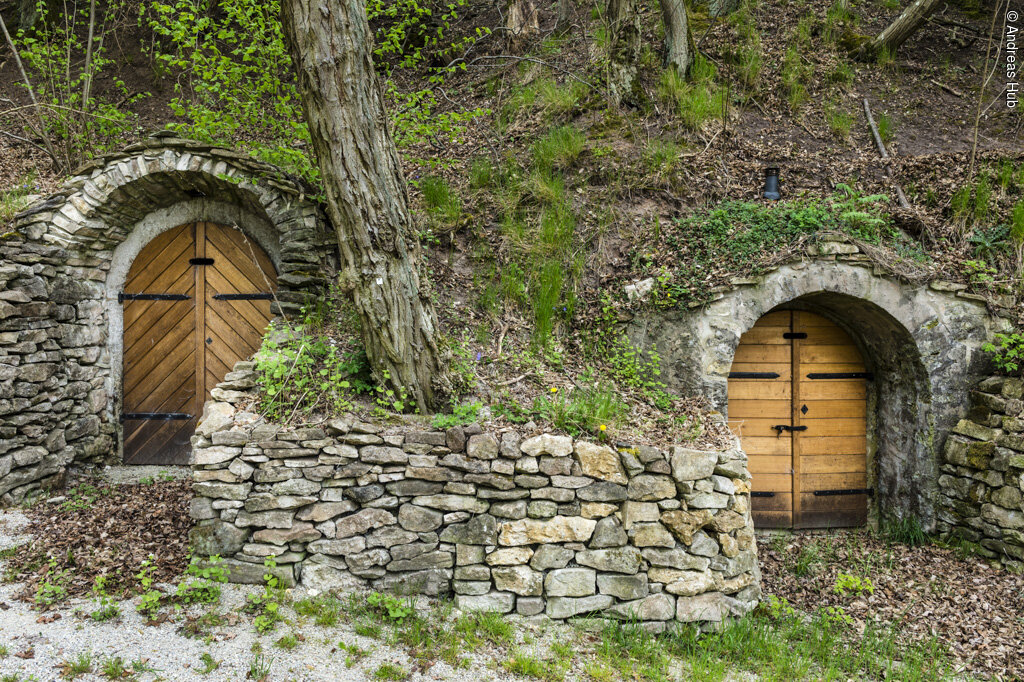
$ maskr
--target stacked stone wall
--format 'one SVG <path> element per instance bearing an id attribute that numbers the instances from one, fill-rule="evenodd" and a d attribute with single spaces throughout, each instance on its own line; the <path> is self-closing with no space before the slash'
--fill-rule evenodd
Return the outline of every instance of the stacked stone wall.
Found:
<path id="1" fill-rule="evenodd" d="M 102 414 L 107 401 L 100 355 L 91 323 L 100 312 L 92 298 L 93 288 L 73 273 L 80 264 L 63 249 L 25 241 L 17 232 L 0 236 L 0 503 L 8 504 L 22 500 L 34 491 L 61 482 L 66 465 L 76 456 L 87 458 L 110 447 L 112 427 Z"/>
<path id="2" fill-rule="evenodd" d="M 453 594 L 458 607 L 562 618 L 592 613 L 639 618 L 658 630 L 670 621 L 711 622 L 752 609 L 760 594 L 755 542 L 750 516 L 747 459 L 737 445 L 717 453 L 680 447 L 612 446 L 561 435 L 488 430 L 475 426 L 435 430 L 383 426 L 344 416 L 314 428 L 283 428 L 242 409 L 256 380 L 250 363 L 240 363 L 215 392 L 194 437 L 193 549 L 200 554 L 225 556 L 235 582 L 261 582 L 267 557 L 274 557 L 280 579 L 318 589 L 365 587 L 407 594 Z"/>
<path id="3" fill-rule="evenodd" d="M 980 545 L 983 554 L 1015 570 L 1024 571 L 1024 380 L 1004 377 L 990 377 L 981 382 L 971 395 L 972 405 L 967 418 L 959 422 L 946 442 L 939 484 L 940 489 L 938 530 L 945 535 L 958 537 Z"/>

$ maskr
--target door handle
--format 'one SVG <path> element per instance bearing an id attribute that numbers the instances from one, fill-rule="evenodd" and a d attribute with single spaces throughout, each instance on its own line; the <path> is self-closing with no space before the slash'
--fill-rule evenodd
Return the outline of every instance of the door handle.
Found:
<path id="1" fill-rule="evenodd" d="M 791 431 L 789 432 L 803 431 L 807 430 L 807 425 L 797 426 L 793 426 L 789 425 L 779 424 L 771 427 L 772 429 L 777 431 L 777 437 L 780 437 L 783 431 Z"/>

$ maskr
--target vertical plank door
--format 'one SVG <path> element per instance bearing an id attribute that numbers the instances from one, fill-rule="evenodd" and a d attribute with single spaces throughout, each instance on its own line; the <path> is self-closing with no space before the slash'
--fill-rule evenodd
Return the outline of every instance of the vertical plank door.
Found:
<path id="1" fill-rule="evenodd" d="M 122 409 L 124 462 L 131 464 L 187 464 L 191 436 L 209 393 L 235 363 L 257 351 L 270 316 L 270 305 L 277 278 L 272 264 L 264 251 L 237 229 L 200 221 L 184 225 L 159 235 L 142 250 L 130 269 L 122 299 L 124 314 Z"/>
<path id="2" fill-rule="evenodd" d="M 729 376 L 729 424 L 747 452 L 752 480 L 752 509 L 755 525 L 764 528 L 794 527 L 799 528 L 842 527 L 864 525 L 867 512 L 866 433 L 866 370 L 859 351 L 844 331 L 823 317 L 802 311 L 775 311 L 764 316 L 741 338 Z"/>
<path id="3" fill-rule="evenodd" d="M 741 337 L 728 380 L 728 409 L 729 425 L 740 438 L 749 459 L 753 495 L 751 503 L 755 526 L 766 528 L 793 527 L 793 441 L 791 432 L 774 429 L 776 425 L 790 423 L 792 407 L 792 341 L 787 336 L 792 326 L 792 311 L 780 311 L 766 314 Z"/>

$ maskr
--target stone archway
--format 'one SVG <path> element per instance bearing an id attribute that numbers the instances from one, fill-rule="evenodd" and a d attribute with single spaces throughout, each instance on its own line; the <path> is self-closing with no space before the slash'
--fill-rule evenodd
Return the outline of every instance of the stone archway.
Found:
<path id="1" fill-rule="evenodd" d="M 984 305 L 933 286 L 904 284 L 874 273 L 871 265 L 823 259 L 790 263 L 725 293 L 702 309 L 666 312 L 653 311 L 639 316 L 630 324 L 630 336 L 639 347 L 657 349 L 662 361 L 663 378 L 673 389 L 693 395 L 705 395 L 722 413 L 727 411 L 727 378 L 740 336 L 768 311 L 782 306 L 806 310 L 830 319 L 850 334 L 876 376 L 869 400 L 869 485 L 876 490 L 872 512 L 917 516 L 927 527 L 933 524 L 941 448 L 947 434 L 966 411 L 966 394 L 984 372 L 987 362 L 979 347 L 995 332 L 1004 328 L 1004 321 L 989 314 Z"/>
<path id="2" fill-rule="evenodd" d="M 279 275 L 275 312 L 296 312 L 310 295 L 323 289 L 336 271 L 336 240 L 308 186 L 272 166 L 231 151 L 162 134 L 119 153 L 100 158 L 78 172 L 61 190 L 17 216 L 15 237 L 0 245 L 4 259 L 21 264 L 13 283 L 26 289 L 25 299 L 0 326 L 18 331 L 18 339 L 28 333 L 47 348 L 22 364 L 16 374 L 36 380 L 48 403 L 24 401 L 0 418 L 0 429 L 19 456 L 8 463 L 0 447 L 0 478 L 15 482 L 0 487 L 14 501 L 73 459 L 95 462 L 117 461 L 120 435 L 121 309 L 117 299 L 134 258 L 159 233 L 191 221 L 211 221 L 238 228 L 267 253 Z"/>

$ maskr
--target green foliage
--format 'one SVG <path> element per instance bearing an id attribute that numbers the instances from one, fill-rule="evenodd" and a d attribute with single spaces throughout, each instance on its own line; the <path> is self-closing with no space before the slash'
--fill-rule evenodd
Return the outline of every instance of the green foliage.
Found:
<path id="1" fill-rule="evenodd" d="M 264 590 L 260 593 L 248 595 L 245 610 L 255 615 L 253 624 L 258 633 L 263 634 L 272 631 L 283 618 L 280 607 L 286 598 L 285 589 L 279 585 L 279 580 L 272 571 L 277 566 L 274 557 L 268 557 L 264 562 L 264 566 L 269 570 L 264 576 Z"/>
<path id="2" fill-rule="evenodd" d="M 110 496 L 113 492 L 112 488 L 108 486 L 104 487 L 98 487 L 88 483 L 82 483 L 69 489 L 64 497 L 68 498 L 61 504 L 61 508 L 67 512 L 71 512 L 90 509 L 95 502 L 102 497 Z"/>
<path id="3" fill-rule="evenodd" d="M 851 66 L 845 62 L 840 62 L 826 76 L 828 82 L 839 85 L 846 86 L 852 85 L 855 75 Z"/>
<path id="4" fill-rule="evenodd" d="M 477 416 L 482 406 L 478 400 L 473 402 L 461 404 L 452 404 L 452 413 L 448 414 L 440 413 L 434 415 L 432 419 L 432 426 L 436 429 L 447 429 L 459 425 L 466 425 L 471 424 L 477 421 Z"/>
<path id="5" fill-rule="evenodd" d="M 824 111 L 827 122 L 831 131 L 838 137 L 845 138 L 849 137 L 853 122 L 853 116 L 847 111 L 839 107 L 827 106 Z"/>
<path id="6" fill-rule="evenodd" d="M 299 646 L 300 642 L 304 639 L 294 633 L 289 633 L 279 638 L 274 644 L 277 648 L 289 651 Z"/>
<path id="7" fill-rule="evenodd" d="M 833 587 L 833 592 L 841 596 L 853 595 L 874 594 L 874 584 L 870 577 L 864 576 L 857 576 L 841 572 L 838 575 L 835 583 Z"/>
<path id="8" fill-rule="evenodd" d="M 989 216 L 989 206 L 992 194 L 991 181 L 987 175 L 981 175 L 975 183 L 974 192 L 974 204 L 973 215 L 974 221 L 978 223 L 986 221 Z"/>
<path id="9" fill-rule="evenodd" d="M 810 543 L 801 547 L 790 568 L 794 575 L 798 577 L 805 577 L 814 575 L 820 571 L 824 564 L 820 554 L 820 547 L 815 543 Z"/>
<path id="10" fill-rule="evenodd" d="M 510 658 L 502 662 L 502 667 L 507 671 L 515 675 L 541 680 L 545 682 L 558 682 L 564 679 L 567 666 L 565 662 L 556 660 L 554 661 L 542 660 L 521 650 L 515 649 Z"/>
<path id="11" fill-rule="evenodd" d="M 927 545 L 929 541 L 919 519 L 915 516 L 907 514 L 901 517 L 888 516 L 883 518 L 878 534 L 887 541 L 893 543 L 897 543 L 912 547 Z"/>
<path id="12" fill-rule="evenodd" d="M 448 184 L 442 177 L 430 175 L 419 181 L 419 188 L 423 195 L 424 200 L 430 212 L 441 219 L 447 224 L 454 224 L 462 216 L 462 203 L 457 194 L 453 192 Z"/>
<path id="13" fill-rule="evenodd" d="M 1008 247 L 1007 237 L 1009 236 L 1010 226 L 1004 224 L 991 226 L 986 228 L 976 228 L 967 240 L 974 246 L 974 255 L 984 261 L 991 261 Z"/>
<path id="14" fill-rule="evenodd" d="M 134 576 L 140 581 L 140 599 L 136 606 L 136 610 L 146 618 L 153 621 L 159 612 L 161 605 L 163 594 L 154 588 L 154 579 L 151 575 L 155 569 L 154 563 L 155 557 L 151 555 L 140 565 L 140 572 Z"/>
<path id="15" fill-rule="evenodd" d="M 777 596 L 769 593 L 765 598 L 758 606 L 759 610 L 773 620 L 779 620 L 785 618 L 791 618 L 796 616 L 797 612 L 786 598 Z"/>
<path id="16" fill-rule="evenodd" d="M 382 663 L 373 673 L 373 679 L 380 680 L 390 680 L 399 681 L 406 680 L 410 677 L 410 673 L 400 666 L 392 663 Z"/>
<path id="17" fill-rule="evenodd" d="M 71 579 L 70 571 L 64 569 L 60 569 L 55 558 L 49 557 L 48 566 L 45 574 L 38 584 L 33 599 L 34 604 L 39 607 L 47 608 L 65 599 L 68 593 L 68 585 Z"/>
<path id="18" fill-rule="evenodd" d="M 62 172 L 67 173 L 96 155 L 122 147 L 125 135 L 136 126 L 136 116 L 121 107 L 134 103 L 147 94 L 132 94 L 111 66 L 116 63 L 108 54 L 109 43 L 104 40 L 108 25 L 123 21 L 133 7 L 131 3 L 119 0 L 101 4 L 95 16 L 91 18 L 88 4 L 64 6 L 63 11 L 50 13 L 55 3 L 37 0 L 34 6 L 38 16 L 37 29 L 19 32 L 14 41 L 22 60 L 34 80 L 31 84 L 18 83 L 24 87 L 31 87 L 40 107 L 30 116 L 18 112 L 30 137 L 44 139 L 54 162 Z M 98 97 L 92 84 L 100 78 L 107 82 L 107 97 Z M 92 45 L 88 43 L 92 19 Z"/>
<path id="19" fill-rule="evenodd" d="M 797 112 L 808 99 L 806 83 L 811 82 L 814 71 L 814 65 L 806 61 L 803 55 L 803 49 L 795 41 L 787 47 L 784 57 L 780 75 L 787 94 L 787 100 L 793 112 Z"/>
<path id="20" fill-rule="evenodd" d="M 274 658 L 266 658 L 261 654 L 257 653 L 251 661 L 247 675 L 247 679 L 253 680 L 258 682 L 262 680 L 268 679 L 271 672 Z"/>
<path id="21" fill-rule="evenodd" d="M 1022 361 L 1024 361 L 1024 333 L 1013 332 L 1008 334 L 996 333 L 994 342 L 988 342 L 982 346 L 982 350 L 992 354 L 992 363 L 999 372 L 1009 375 L 1017 376 L 1022 374 Z"/>
<path id="22" fill-rule="evenodd" d="M 688 79 L 682 76 L 674 69 L 668 69 L 663 73 L 659 89 L 659 93 L 662 99 L 674 107 L 684 126 L 692 130 L 698 130 L 710 119 L 724 116 L 726 103 L 725 90 L 717 84 L 717 67 L 698 53 L 695 57 Z"/>
<path id="23" fill-rule="evenodd" d="M 366 596 L 366 602 L 373 612 L 388 621 L 401 624 L 406 619 L 416 614 L 415 608 L 410 599 L 403 599 L 389 594 L 378 592 L 373 592 Z"/>
<path id="24" fill-rule="evenodd" d="M 120 615 L 120 609 L 112 597 L 107 593 L 106 584 L 109 576 L 101 575 L 95 578 L 92 590 L 96 603 L 96 609 L 89 613 L 89 617 L 94 621 L 98 622 L 102 622 L 116 618 Z"/>
<path id="25" fill-rule="evenodd" d="M 644 155 L 644 160 L 647 167 L 655 176 L 663 177 L 673 173 L 680 159 L 681 149 L 680 145 L 670 140 L 652 140 L 648 145 Z"/>
<path id="26" fill-rule="evenodd" d="M 895 123 L 889 115 L 883 112 L 878 114 L 877 125 L 879 135 L 886 144 L 892 140 L 895 132 Z"/>
<path id="27" fill-rule="evenodd" d="M 325 335 L 307 333 L 307 329 L 317 327 L 311 311 L 307 310 L 302 326 L 272 326 L 264 338 L 260 349 L 255 356 L 256 367 L 263 390 L 260 395 L 260 409 L 271 419 L 287 420 L 296 414 L 307 414 L 318 408 L 331 413 L 342 413 L 351 407 L 350 390 L 367 391 L 373 389 L 365 378 L 368 373 L 365 356 L 357 353 L 342 353 Z M 330 315 L 333 311 L 332 304 L 326 304 L 327 310 L 323 314 Z"/>
<path id="28" fill-rule="evenodd" d="M 561 391 L 554 389 L 547 395 L 542 395 L 535 398 L 531 410 L 538 418 L 548 421 L 558 428 L 576 435 L 602 433 L 611 425 L 625 417 L 629 409 L 619 394 L 611 385 L 595 382 L 589 385 L 578 388 L 571 391 Z"/>
<path id="29" fill-rule="evenodd" d="M 110 680 L 118 680 L 122 679 L 128 675 L 128 669 L 123 658 L 119 656 L 114 656 L 105 658 L 101 666 L 101 671 L 103 676 Z"/>
<path id="30" fill-rule="evenodd" d="M 23 174 L 10 188 L 0 190 L 0 226 L 12 220 L 16 214 L 28 206 L 27 197 L 34 193 L 36 189 L 36 173 L 33 171 Z"/>
<path id="31" fill-rule="evenodd" d="M 221 662 L 217 660 L 208 652 L 203 652 L 200 656 L 200 660 L 202 664 L 202 667 L 199 672 L 204 675 L 209 674 L 220 667 Z"/>
<path id="32" fill-rule="evenodd" d="M 539 169 L 549 172 L 553 169 L 563 169 L 571 165 L 579 156 L 585 148 L 586 141 L 583 133 L 573 126 L 560 126 L 550 130 L 547 134 L 536 142 L 533 147 L 533 155 L 535 166 Z"/>
<path id="33" fill-rule="evenodd" d="M 180 582 L 177 588 L 176 597 L 179 602 L 187 604 L 199 603 L 206 604 L 213 604 L 219 601 L 221 590 L 220 585 L 228 581 L 229 570 L 225 566 L 225 560 L 216 555 L 203 562 L 198 557 L 192 557 L 185 573 L 185 579 Z"/>
<path id="34" fill-rule="evenodd" d="M 91 673 L 93 669 L 92 656 L 90 652 L 81 652 L 73 659 L 69 660 L 65 660 L 61 666 L 62 676 L 64 679 L 71 680 L 85 674 Z"/>

